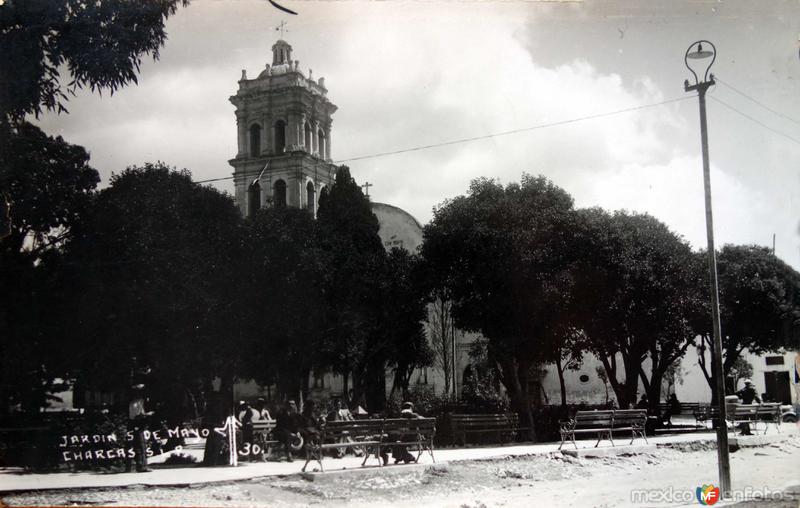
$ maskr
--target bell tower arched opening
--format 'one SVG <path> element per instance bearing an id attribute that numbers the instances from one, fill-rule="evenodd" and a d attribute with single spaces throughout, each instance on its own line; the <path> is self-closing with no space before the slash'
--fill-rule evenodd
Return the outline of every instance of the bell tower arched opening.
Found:
<path id="1" fill-rule="evenodd" d="M 258 124 L 253 124 L 249 130 L 249 142 L 250 148 L 249 152 L 251 157 L 258 157 L 261 153 L 261 126 Z"/>

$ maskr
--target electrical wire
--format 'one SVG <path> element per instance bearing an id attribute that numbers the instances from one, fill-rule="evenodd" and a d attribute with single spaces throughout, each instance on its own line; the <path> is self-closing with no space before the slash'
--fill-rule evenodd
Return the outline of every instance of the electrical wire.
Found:
<path id="1" fill-rule="evenodd" d="M 785 133 L 775 129 L 769 126 L 749 115 L 741 111 L 727 103 L 713 96 L 708 97 L 714 101 L 720 104 L 757 124 L 768 130 L 800 145 L 800 139 L 795 138 Z"/>
<path id="2" fill-rule="evenodd" d="M 333 161 L 337 164 L 381 157 L 454 145 L 494 138 L 553 127 L 611 116 L 659 106 L 667 104 L 686 100 L 693 97 L 685 96 L 670 99 L 654 103 L 645 104 L 628 108 L 574 118 L 516 129 L 478 136 L 453 140 L 432 144 L 354 157 Z M 197 181 L 198 184 L 233 179 L 233 176 Z"/>
<path id="3" fill-rule="evenodd" d="M 726 82 L 715 76 L 714 78 L 716 82 L 718 82 L 735 92 L 756 104 L 778 116 L 793 122 L 800 125 L 800 121 L 797 120 L 768 106 L 736 88 Z"/>

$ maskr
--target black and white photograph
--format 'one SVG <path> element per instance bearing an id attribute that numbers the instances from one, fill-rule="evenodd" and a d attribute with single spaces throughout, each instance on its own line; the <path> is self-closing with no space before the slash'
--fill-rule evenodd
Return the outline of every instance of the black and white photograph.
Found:
<path id="1" fill-rule="evenodd" d="M 800 508 L 800 1 L 787 0 L 0 0 L 0 506 L 185 507 L 429 507 L 433 508 L 734 506 L 741 508 Z"/>

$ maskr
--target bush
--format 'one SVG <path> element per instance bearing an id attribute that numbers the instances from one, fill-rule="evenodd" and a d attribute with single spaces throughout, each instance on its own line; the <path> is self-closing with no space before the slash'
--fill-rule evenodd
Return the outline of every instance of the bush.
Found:
<path id="1" fill-rule="evenodd" d="M 164 465 L 187 465 L 194 464 L 198 461 L 194 456 L 186 454 L 180 453 L 173 453 L 165 460 Z"/>

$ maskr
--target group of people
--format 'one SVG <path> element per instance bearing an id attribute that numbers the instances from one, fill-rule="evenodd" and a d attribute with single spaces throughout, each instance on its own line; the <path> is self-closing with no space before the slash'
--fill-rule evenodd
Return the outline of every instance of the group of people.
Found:
<path id="1" fill-rule="evenodd" d="M 275 412 L 275 427 L 272 432 L 272 439 L 278 441 L 285 460 L 293 461 L 293 453 L 301 450 L 306 443 L 319 442 L 323 423 L 330 421 L 350 421 L 355 419 L 351 411 L 339 399 L 335 399 L 327 412 L 318 413 L 314 400 L 306 400 L 300 413 L 294 400 L 287 400 L 281 408 Z M 237 417 L 242 426 L 242 441 L 252 443 L 254 438 L 253 422 L 272 419 L 263 398 L 259 398 L 253 406 L 245 402 L 240 402 Z M 391 451 L 395 464 L 402 462 L 408 463 L 416 461 L 404 446 L 397 445 L 381 449 L 381 456 L 384 464 L 388 463 L 388 455 Z M 341 457 L 350 452 L 359 457 L 367 452 L 359 446 L 357 441 L 345 436 L 341 442 L 353 445 L 350 447 L 336 448 L 333 452 L 336 456 Z M 414 410 L 412 403 L 406 401 L 401 407 L 400 418 L 422 418 Z"/>

